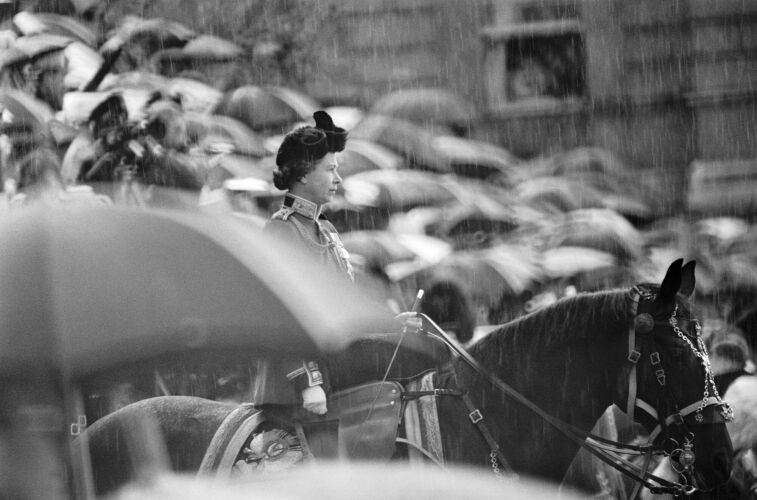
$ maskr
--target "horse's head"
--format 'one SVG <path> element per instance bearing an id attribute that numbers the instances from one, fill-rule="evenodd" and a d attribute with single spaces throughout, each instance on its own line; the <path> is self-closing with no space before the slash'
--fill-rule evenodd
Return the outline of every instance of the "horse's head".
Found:
<path id="1" fill-rule="evenodd" d="M 694 260 L 684 265 L 680 258 L 670 266 L 660 286 L 644 284 L 634 287 L 631 292 L 634 319 L 629 331 L 629 370 L 626 410 L 638 422 L 644 425 L 655 448 L 662 450 L 671 457 L 671 462 L 690 486 L 705 490 L 713 489 L 725 483 L 731 474 L 733 450 L 725 423 L 731 409 L 722 401 L 715 385 L 706 349 L 701 335 L 700 326 L 691 309 L 688 299 L 695 289 Z"/>

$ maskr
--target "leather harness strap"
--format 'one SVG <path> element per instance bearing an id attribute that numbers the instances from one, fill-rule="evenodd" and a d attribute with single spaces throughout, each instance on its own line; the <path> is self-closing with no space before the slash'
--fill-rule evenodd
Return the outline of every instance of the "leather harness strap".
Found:
<path id="1" fill-rule="evenodd" d="M 409 391 L 403 392 L 402 396 L 404 400 L 411 400 L 426 396 L 450 396 L 460 398 L 466 406 L 468 413 L 468 417 L 471 422 L 479 431 L 489 447 L 491 452 L 495 455 L 499 463 L 499 467 L 508 474 L 515 475 L 514 469 L 510 465 L 485 422 L 482 413 L 473 402 L 467 392 L 451 389 L 446 389 L 440 388 L 427 391 Z"/>
<path id="2" fill-rule="evenodd" d="M 637 384 L 636 377 L 637 363 L 641 355 L 636 345 L 636 329 L 635 322 L 631 321 L 629 328 L 628 339 L 628 359 L 631 363 L 631 367 L 628 376 L 629 380 L 628 397 L 626 408 L 626 414 L 630 420 L 634 421 L 634 411 L 636 404 Z M 630 293 L 632 301 L 630 314 L 633 319 L 636 315 L 638 310 L 638 305 L 640 297 L 640 293 L 638 289 L 634 287 Z"/>
<path id="3" fill-rule="evenodd" d="M 484 417 L 478 408 L 476 408 L 467 392 L 464 392 L 461 397 L 468 411 L 468 417 L 479 431 L 489 447 L 492 454 L 496 456 L 499 462 L 499 467 L 505 471 L 509 475 L 515 475 L 514 471 L 502 452 L 499 445 L 492 435 L 484 421 Z"/>

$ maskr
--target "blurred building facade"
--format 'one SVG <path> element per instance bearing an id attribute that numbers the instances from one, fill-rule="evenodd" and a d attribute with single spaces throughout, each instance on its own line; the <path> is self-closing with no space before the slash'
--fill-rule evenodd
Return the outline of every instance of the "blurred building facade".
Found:
<path id="1" fill-rule="evenodd" d="M 371 101 L 374 95 L 399 88 L 425 85 L 448 87 L 474 102 L 484 119 L 475 134 L 509 148 L 513 153 L 528 157 L 582 145 L 600 146 L 618 153 L 628 164 L 658 176 L 673 207 L 682 204 L 688 167 L 693 162 L 718 162 L 712 168 L 725 170 L 722 161 L 757 158 L 757 3 L 737 0 L 687 0 L 678 2 L 603 0 L 479 0 L 475 1 L 401 0 L 359 0 L 343 8 L 332 43 L 322 49 L 335 62 L 312 86 L 312 92 L 323 99 L 355 99 L 358 103 Z M 753 174 L 739 168 L 740 182 Z"/>

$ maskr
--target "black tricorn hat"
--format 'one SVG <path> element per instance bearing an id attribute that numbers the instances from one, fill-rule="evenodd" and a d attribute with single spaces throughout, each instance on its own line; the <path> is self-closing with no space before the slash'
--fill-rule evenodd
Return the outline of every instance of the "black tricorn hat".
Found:
<path id="1" fill-rule="evenodd" d="M 340 152 L 344 150 L 348 134 L 345 129 L 335 126 L 330 115 L 323 110 L 315 111 L 314 116 L 316 127 L 317 128 L 325 132 L 327 140 L 329 152 Z"/>
<path id="2" fill-rule="evenodd" d="M 281 166 L 292 160 L 302 159 L 310 161 L 319 160 L 329 153 L 344 151 L 348 134 L 345 129 L 335 126 L 331 117 L 323 110 L 314 112 L 315 126 L 300 127 L 286 135 L 278 150 L 276 158 L 276 165 Z"/>

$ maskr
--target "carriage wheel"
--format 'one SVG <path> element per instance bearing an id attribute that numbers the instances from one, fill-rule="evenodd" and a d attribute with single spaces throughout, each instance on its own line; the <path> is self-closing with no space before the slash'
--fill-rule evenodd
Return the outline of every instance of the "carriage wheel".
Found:
<path id="1" fill-rule="evenodd" d="M 229 414 L 216 432 L 203 458 L 197 474 L 209 474 L 221 478 L 287 470 L 302 462 L 306 455 L 296 432 L 291 429 L 284 429 L 279 423 L 266 420 L 264 412 L 251 405 L 242 405 Z"/>

